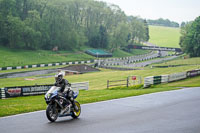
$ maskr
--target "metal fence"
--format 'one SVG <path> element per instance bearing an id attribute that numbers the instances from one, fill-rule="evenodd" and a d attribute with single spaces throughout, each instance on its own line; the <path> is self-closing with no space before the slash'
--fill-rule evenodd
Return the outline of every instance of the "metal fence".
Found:
<path id="1" fill-rule="evenodd" d="M 141 76 L 130 76 L 125 79 L 123 80 L 107 80 L 107 89 L 110 87 L 122 86 L 126 86 L 127 87 L 139 84 L 141 84 L 142 80 L 141 81 Z"/>

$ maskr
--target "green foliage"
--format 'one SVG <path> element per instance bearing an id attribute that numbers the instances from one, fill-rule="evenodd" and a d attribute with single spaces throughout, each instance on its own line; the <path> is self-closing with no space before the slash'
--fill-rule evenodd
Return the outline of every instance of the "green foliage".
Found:
<path id="1" fill-rule="evenodd" d="M 176 22 L 171 21 L 168 19 L 164 19 L 160 18 L 156 20 L 147 20 L 148 22 L 148 24 L 153 25 L 161 26 L 174 27 L 179 27 L 179 24 Z"/>
<path id="2" fill-rule="evenodd" d="M 145 30 L 146 26 L 143 20 L 135 17 L 134 19 L 129 19 L 119 7 L 115 5 L 109 5 L 104 2 L 97 1 L 91 0 L 59 0 L 54 1 L 48 0 L 0 0 L 0 19 L 1 17 L 0 26 L 0 45 L 12 48 L 25 49 L 30 49 L 34 50 L 43 49 L 49 50 L 55 47 L 59 49 L 69 50 L 78 49 L 84 45 L 86 45 L 97 48 L 102 48 L 107 49 L 116 48 L 127 45 L 132 35 L 134 34 L 134 39 L 138 41 L 146 40 L 143 38 L 148 34 Z M 132 31 L 135 26 L 136 30 Z M 135 25 L 130 24 L 135 22 Z M 140 34 L 135 34 L 138 32 Z"/>
<path id="3" fill-rule="evenodd" d="M 148 41 L 149 37 L 148 36 L 148 26 L 146 22 L 147 21 L 145 21 L 141 19 L 139 19 L 135 17 L 129 17 L 130 25 L 130 27 L 128 27 L 130 30 L 131 34 L 131 38 L 129 42 L 129 43 L 133 44 L 136 43 L 140 43 L 142 41 Z"/>
<path id="4" fill-rule="evenodd" d="M 150 38 L 149 33 L 149 29 L 148 24 L 146 20 L 144 20 L 145 30 L 146 30 L 145 33 L 145 40 L 143 41 L 149 41 Z"/>
<path id="5" fill-rule="evenodd" d="M 191 56 L 192 57 L 200 57 L 200 16 L 198 17 L 192 22 L 187 24 L 183 27 L 181 29 L 181 34 L 182 36 L 180 38 L 180 45 L 184 52 L 185 52 Z"/>

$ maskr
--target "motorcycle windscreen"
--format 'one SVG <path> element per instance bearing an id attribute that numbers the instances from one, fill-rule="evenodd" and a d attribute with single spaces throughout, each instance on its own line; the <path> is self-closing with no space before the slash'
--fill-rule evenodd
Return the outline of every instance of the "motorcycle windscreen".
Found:
<path id="1" fill-rule="evenodd" d="M 52 86 L 46 94 L 47 95 L 56 91 L 58 91 L 60 87 Z"/>

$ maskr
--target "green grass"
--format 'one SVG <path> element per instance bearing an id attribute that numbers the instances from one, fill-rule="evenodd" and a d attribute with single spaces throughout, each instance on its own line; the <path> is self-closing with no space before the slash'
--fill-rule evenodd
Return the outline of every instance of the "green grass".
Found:
<path id="1" fill-rule="evenodd" d="M 96 102 L 114 99 L 122 98 L 126 97 L 135 96 L 152 93 L 165 91 L 176 90 L 181 88 L 179 87 L 195 87 L 200 86 L 200 76 L 196 77 L 180 81 L 167 84 L 158 85 L 151 87 L 153 88 L 144 89 L 140 86 L 126 88 L 128 87 L 119 87 L 110 89 L 92 90 L 84 91 L 80 91 L 80 96 L 76 99 L 82 104 Z M 42 110 L 46 109 L 46 104 L 44 100 L 44 95 L 40 95 L 38 96 L 33 96 L 21 97 L 5 99 L 1 99 L 0 102 L 0 117 L 6 116 L 23 113 L 35 111 Z"/>
<path id="2" fill-rule="evenodd" d="M 32 71 L 41 70 L 52 69 L 65 67 L 68 65 L 62 65 L 58 66 L 55 66 L 43 67 L 29 68 L 24 69 L 20 69 L 6 70 L 0 71 L 0 73 L 10 73 L 21 72 Z"/>
<path id="3" fill-rule="evenodd" d="M 161 88 L 164 87 L 200 87 L 200 81 L 199 83 L 200 79 L 200 76 L 196 76 L 198 77 L 187 78 L 187 79 L 176 82 L 172 82 L 167 84 L 168 83 L 165 84 L 163 84 L 156 86 Z"/>
<path id="4" fill-rule="evenodd" d="M 68 51 L 63 51 L 55 52 L 44 50 L 38 50 L 34 51 L 30 50 L 25 50 L 11 49 L 0 46 L 0 67 L 7 67 L 12 66 L 10 67 L 19 66 L 32 65 L 37 64 L 41 64 L 46 63 L 44 64 L 51 63 L 63 62 L 78 61 L 84 61 L 89 60 L 96 59 L 96 58 L 85 53 L 84 52 L 85 49 L 89 49 L 88 47 L 84 47 L 80 49 L 82 50 Z M 120 50 L 116 50 L 113 54 L 113 58 L 118 57 L 122 57 L 131 56 L 135 55 L 148 53 L 148 51 L 142 50 L 135 50 L 130 53 Z"/>
<path id="5" fill-rule="evenodd" d="M 115 80 L 124 79 L 128 76 L 135 75 L 139 75 L 143 78 L 147 76 L 167 74 L 178 72 L 184 72 L 182 71 L 192 70 L 200 67 L 198 64 L 193 66 L 184 66 L 176 68 L 170 69 L 172 68 L 152 68 L 154 69 L 146 68 L 144 70 L 126 71 L 119 71 L 102 69 L 102 72 L 97 72 L 78 75 L 68 76 L 64 77 L 71 82 L 77 82 L 90 81 L 90 87 L 88 91 L 80 91 L 80 95 L 77 100 L 82 104 L 87 103 L 102 101 L 132 96 L 134 96 L 163 91 L 166 91 L 180 89 L 180 87 L 193 87 L 200 86 L 200 76 L 172 83 L 153 86 L 153 87 L 148 89 L 144 89 L 140 86 L 125 88 L 127 87 L 120 87 L 108 89 L 105 89 L 106 87 L 107 80 Z M 0 99 L 0 117 L 29 112 L 41 110 L 45 110 L 46 106 L 44 99 L 44 94 L 39 96 L 33 96 L 21 97 L 5 99 Z M 33 81 L 29 81 L 23 80 L 28 77 L 23 78 L 16 78 L 0 79 L 0 87 L 4 87 L 15 86 L 41 84 L 48 83 L 50 84 L 54 82 L 54 78 L 40 78 Z"/>
<path id="6" fill-rule="evenodd" d="M 102 89 L 107 87 L 107 80 L 118 80 L 125 79 L 129 76 L 135 75 L 139 75 L 143 78 L 148 76 L 152 76 L 168 74 L 179 72 L 182 72 L 199 68 L 200 67 L 199 65 L 195 65 L 193 66 L 188 66 L 176 67 L 172 69 L 170 68 L 146 68 L 143 70 L 124 71 L 108 70 L 102 69 L 102 71 L 98 72 L 88 73 L 79 75 L 75 75 L 65 76 L 65 78 L 69 80 L 69 82 L 73 83 L 74 82 L 80 82 L 89 81 L 90 83 L 90 90 L 97 90 Z M 2 87 L 21 86 L 27 85 L 44 84 L 50 84 L 54 83 L 54 78 L 38 78 L 38 76 L 33 76 L 31 77 L 11 78 L 0 79 L 0 88 Z M 28 81 L 24 79 L 26 78 L 36 78 L 36 79 L 32 81 Z"/>
<path id="7" fill-rule="evenodd" d="M 95 102 L 108 100 L 121 98 L 125 97 L 134 96 L 151 93 L 156 92 L 171 90 L 174 90 L 174 88 L 162 88 L 158 89 L 152 88 L 154 89 L 128 89 L 122 90 L 124 89 L 116 90 L 106 90 L 108 89 L 100 90 L 94 90 L 84 91 L 80 91 L 80 94 L 77 100 L 82 104 Z M 33 96 L 21 97 L 6 99 L 0 100 L 0 107 L 1 105 L 0 112 L 0 117 L 5 116 L 13 115 L 22 113 L 35 111 L 42 110 L 46 109 L 46 104 L 44 99 L 44 95 L 41 95 L 37 96 Z"/>
<path id="8" fill-rule="evenodd" d="M 82 52 L 74 52 L 64 51 L 56 52 L 41 50 L 33 51 L 29 50 L 25 50 L 9 49 L 4 47 L 0 47 L 0 54 L 1 52 L 0 61 L 0 67 L 13 66 L 20 66 L 38 64 L 47 63 L 66 62 L 75 61 L 90 60 L 95 58 Z"/>
<path id="9" fill-rule="evenodd" d="M 162 63 L 156 64 L 153 66 L 163 66 L 178 65 L 199 65 L 200 63 L 200 57 L 190 58 L 188 58 L 184 59 L 184 57 L 180 57 L 179 59 L 174 60 Z"/>
<path id="10" fill-rule="evenodd" d="M 180 30 L 179 28 L 161 27 L 163 26 L 149 26 L 149 32 L 150 38 L 149 42 L 155 44 L 159 46 L 166 47 L 173 47 L 177 48 L 181 47 L 179 46 Z"/>

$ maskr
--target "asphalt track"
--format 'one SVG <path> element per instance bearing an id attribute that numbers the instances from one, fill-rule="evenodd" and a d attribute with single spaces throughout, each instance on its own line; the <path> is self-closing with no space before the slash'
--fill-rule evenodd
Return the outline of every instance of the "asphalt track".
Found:
<path id="1" fill-rule="evenodd" d="M 82 113 L 79 119 L 72 119 L 69 117 L 60 118 L 54 123 L 50 123 L 47 119 L 45 115 L 45 111 L 41 111 L 13 116 L 8 117 L 0 118 L 0 132 L 3 133 L 200 133 L 200 87 L 198 88 L 192 88 L 184 89 L 173 91 L 156 93 L 133 97 L 126 98 L 95 103 L 82 105 Z"/>
<path id="2" fill-rule="evenodd" d="M 151 64 L 155 63 L 164 62 L 162 61 L 167 61 L 177 58 L 177 56 L 170 56 L 172 57 L 165 58 L 161 58 L 147 61 L 136 63 L 126 64 L 122 66 L 127 67 L 131 67 L 129 68 L 138 67 L 144 67 Z"/>

